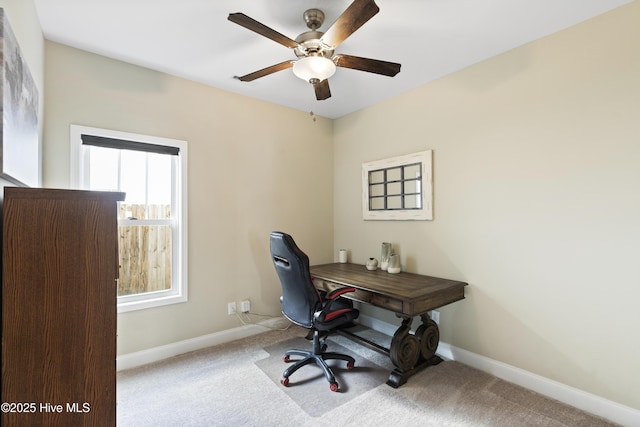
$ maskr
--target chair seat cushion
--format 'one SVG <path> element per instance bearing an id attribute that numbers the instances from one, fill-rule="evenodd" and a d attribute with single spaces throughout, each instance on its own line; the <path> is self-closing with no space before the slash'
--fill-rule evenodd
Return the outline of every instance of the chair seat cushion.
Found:
<path id="1" fill-rule="evenodd" d="M 351 308 L 343 308 L 327 313 L 324 320 L 317 320 L 314 322 L 314 326 L 317 330 L 321 331 L 325 331 L 333 329 L 350 323 L 354 320 L 359 316 L 359 310 Z"/>

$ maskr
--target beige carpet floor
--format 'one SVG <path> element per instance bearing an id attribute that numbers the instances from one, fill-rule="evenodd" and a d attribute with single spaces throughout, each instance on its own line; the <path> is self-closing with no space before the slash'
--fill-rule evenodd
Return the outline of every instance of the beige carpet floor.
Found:
<path id="1" fill-rule="evenodd" d="M 280 377 L 287 364 L 282 361 L 282 351 L 286 348 L 307 348 L 311 343 L 303 338 L 307 332 L 294 326 L 285 331 L 271 331 L 241 340 L 201 350 L 119 373 L 117 379 L 117 426 L 347 426 L 550 426 L 610 426 L 615 425 L 602 419 L 456 362 L 447 361 L 423 370 L 397 390 L 384 384 L 392 366 L 387 357 L 340 336 L 332 336 L 328 341 L 330 351 L 344 351 L 356 357 L 356 369 L 349 371 L 338 365 L 335 372 L 342 390 L 337 393 L 331 392 L 321 371 L 312 365 L 304 367 L 291 377 L 291 385 L 285 389 L 280 383 Z M 374 331 L 363 331 L 376 336 Z"/>

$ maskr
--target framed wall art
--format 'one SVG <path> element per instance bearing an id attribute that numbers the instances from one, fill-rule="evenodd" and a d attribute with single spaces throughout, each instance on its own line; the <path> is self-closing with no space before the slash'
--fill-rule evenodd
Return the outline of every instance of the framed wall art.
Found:
<path id="1" fill-rule="evenodd" d="M 2 113 L 2 128 L 0 134 L 0 179 L 7 181 L 15 185 L 30 186 L 38 186 L 40 165 L 39 154 L 38 121 L 38 91 L 34 81 L 9 23 L 4 9 L 0 8 L 0 48 L 1 76 L 0 81 L 2 97 L 1 107 Z"/>
<path id="2" fill-rule="evenodd" d="M 432 158 L 432 149 L 412 154 L 363 163 L 362 168 L 363 219 L 368 220 L 433 220 L 433 215 L 432 203 L 433 199 Z"/>

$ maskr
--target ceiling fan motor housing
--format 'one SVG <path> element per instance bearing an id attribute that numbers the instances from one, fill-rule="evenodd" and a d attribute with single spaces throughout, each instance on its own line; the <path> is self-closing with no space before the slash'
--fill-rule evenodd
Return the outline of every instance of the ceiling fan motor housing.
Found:
<path id="1" fill-rule="evenodd" d="M 299 35 L 295 40 L 300 46 L 294 49 L 295 55 L 299 58 L 310 56 L 320 56 L 330 58 L 333 56 L 334 51 L 320 41 L 324 33 L 316 30 L 324 23 L 325 16 L 321 9 L 314 8 L 306 10 L 303 14 L 303 18 L 307 26 L 310 30 Z"/>
<path id="2" fill-rule="evenodd" d="M 326 48 L 321 41 L 321 39 L 324 33 L 319 31 L 312 30 L 312 31 L 305 32 L 299 35 L 295 40 L 300 46 L 295 48 L 294 51 L 295 55 L 299 58 L 310 56 L 320 56 L 330 58 L 333 56 L 334 50 Z"/>

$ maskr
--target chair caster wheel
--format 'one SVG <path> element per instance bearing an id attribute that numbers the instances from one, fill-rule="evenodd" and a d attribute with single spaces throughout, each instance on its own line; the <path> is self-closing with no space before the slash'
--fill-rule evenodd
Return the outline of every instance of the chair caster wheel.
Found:
<path id="1" fill-rule="evenodd" d="M 339 390 L 339 386 L 337 382 L 333 382 L 335 383 L 330 383 L 330 390 L 333 392 L 337 392 Z"/>
<path id="2" fill-rule="evenodd" d="M 280 379 L 282 380 L 280 381 L 283 386 L 287 387 L 289 384 L 289 379 L 288 377 L 284 377 Z"/>
<path id="3" fill-rule="evenodd" d="M 348 370 L 350 370 L 354 369 L 355 366 L 353 362 L 347 362 L 347 365 L 346 366 Z"/>

